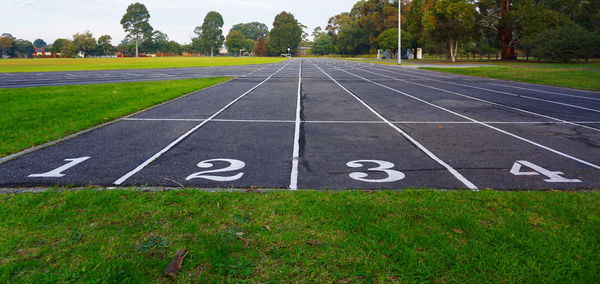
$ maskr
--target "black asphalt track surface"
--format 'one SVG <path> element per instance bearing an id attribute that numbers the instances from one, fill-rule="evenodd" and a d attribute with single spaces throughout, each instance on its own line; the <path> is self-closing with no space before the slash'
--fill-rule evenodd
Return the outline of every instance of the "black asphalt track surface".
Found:
<path id="1" fill-rule="evenodd" d="M 142 70 L 136 78 L 121 76 L 120 80 L 158 80 L 163 73 L 178 76 L 237 76 L 235 80 L 209 88 L 48 147 L 18 157 L 0 165 L 0 187 L 22 187 L 66 185 L 94 185 L 110 187 L 140 186 L 223 188 L 344 189 L 395 189 L 410 188 L 527 190 L 532 189 L 600 189 L 600 93 L 595 92 L 430 72 L 413 68 L 326 59 L 293 59 L 285 62 L 259 66 L 213 68 L 211 72 L 186 69 Z M 103 71 L 89 71 L 87 80 L 83 75 L 77 82 L 93 83 Z M 40 85 L 44 82 L 37 80 L 23 81 L 19 86 Z M 6 82 L 0 77 L 0 85 L 5 87 L 17 81 Z M 60 79 L 55 84 L 73 83 Z M 133 74 L 139 70 L 118 71 Z"/>

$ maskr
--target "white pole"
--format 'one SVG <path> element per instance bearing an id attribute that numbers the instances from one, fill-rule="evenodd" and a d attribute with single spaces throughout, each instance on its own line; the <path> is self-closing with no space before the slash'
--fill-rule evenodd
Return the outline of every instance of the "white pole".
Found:
<path id="1" fill-rule="evenodd" d="M 402 0 L 399 0 L 398 9 L 398 50 L 397 52 L 398 64 L 401 64 L 402 62 L 401 47 L 401 16 Z"/>

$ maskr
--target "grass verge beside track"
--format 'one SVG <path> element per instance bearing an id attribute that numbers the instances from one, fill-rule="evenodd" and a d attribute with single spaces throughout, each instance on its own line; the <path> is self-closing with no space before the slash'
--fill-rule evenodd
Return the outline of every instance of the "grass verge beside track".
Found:
<path id="1" fill-rule="evenodd" d="M 573 88 L 586 89 L 600 91 L 600 63 L 595 63 L 569 64 L 560 64 L 512 63 L 506 63 L 493 67 L 446 68 L 420 68 L 423 69 L 456 74 L 508 80 Z"/>
<path id="2" fill-rule="evenodd" d="M 0 60 L 0 73 L 13 72 L 38 72 L 61 71 L 102 70 L 129 69 L 175 68 L 188 67 L 232 66 L 274 63 L 286 60 L 286 58 L 272 57 L 170 57 L 158 57 L 156 58 L 85 58 L 73 59 L 69 58 L 53 59 L 14 59 Z"/>
<path id="3" fill-rule="evenodd" d="M 114 119 L 207 87 L 229 80 L 231 78 L 207 78 L 165 81 L 65 86 L 0 89 L 0 145 L 0 157 L 37 145 L 45 143 Z"/>
<path id="4" fill-rule="evenodd" d="M 447 282 L 478 283 L 482 282 L 591 283 L 600 278 L 600 212 L 600 193 L 460 191 L 334 192 L 211 193 L 196 191 L 143 192 L 126 190 L 85 190 L 75 191 L 0 195 L 0 282 L 17 281 L 30 283 L 51 282 L 163 282 L 162 272 L 177 249 L 187 248 L 189 252 L 178 279 L 182 282 L 340 282 Z"/>

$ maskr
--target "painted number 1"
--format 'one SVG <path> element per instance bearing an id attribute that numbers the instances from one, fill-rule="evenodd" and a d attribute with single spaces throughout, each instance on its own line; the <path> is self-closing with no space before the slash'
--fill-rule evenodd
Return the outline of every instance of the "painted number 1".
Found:
<path id="1" fill-rule="evenodd" d="M 564 172 L 556 172 L 548 170 L 530 162 L 522 160 L 515 162 L 510 172 L 514 175 L 519 176 L 532 176 L 543 175 L 547 177 L 544 181 L 551 183 L 577 183 L 582 182 L 578 179 L 568 179 L 561 176 Z M 522 166 L 529 168 L 534 171 L 526 171 L 528 172 L 521 171 Z"/>
<path id="2" fill-rule="evenodd" d="M 378 166 L 366 169 L 367 171 L 374 172 L 382 172 L 388 175 L 387 177 L 379 179 L 368 178 L 369 174 L 364 172 L 354 172 L 349 174 L 350 177 L 356 180 L 373 183 L 378 183 L 393 182 L 401 180 L 405 178 L 405 174 L 401 172 L 396 170 L 391 170 L 395 165 L 391 162 L 376 160 L 357 160 L 346 163 L 347 166 L 353 168 L 358 168 L 365 167 L 365 164 L 368 163 L 377 164 Z"/>
<path id="3" fill-rule="evenodd" d="M 82 158 L 77 158 L 65 159 L 68 163 L 60 167 L 48 172 L 39 174 L 32 174 L 27 177 L 38 178 L 51 178 L 62 177 L 66 175 L 61 172 L 67 171 L 66 170 L 75 166 L 85 161 L 91 157 L 80 157 Z"/>

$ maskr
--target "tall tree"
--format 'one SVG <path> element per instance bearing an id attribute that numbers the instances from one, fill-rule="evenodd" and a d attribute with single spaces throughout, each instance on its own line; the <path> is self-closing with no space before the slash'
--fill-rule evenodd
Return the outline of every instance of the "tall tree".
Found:
<path id="1" fill-rule="evenodd" d="M 214 50 L 217 49 L 217 50 L 223 46 L 224 38 L 222 30 L 224 23 L 222 16 L 218 12 L 212 11 L 205 16 L 203 24 L 195 29 L 195 32 L 198 36 L 199 40 L 198 44 L 203 51 L 210 51 L 211 58 L 214 55 Z"/>
<path id="2" fill-rule="evenodd" d="M 36 39 L 33 43 L 33 45 L 37 48 L 42 48 L 47 46 L 47 43 L 42 39 Z"/>
<path id="3" fill-rule="evenodd" d="M 458 50 L 459 43 L 473 37 L 476 21 L 476 7 L 468 0 L 429 0 L 433 2 L 432 8 L 426 11 L 424 17 L 424 29 L 428 38 L 439 43 L 443 43 L 446 47 L 453 62 L 455 61 Z"/>
<path id="4" fill-rule="evenodd" d="M 276 16 L 273 24 L 273 28 L 270 33 L 270 40 L 267 46 L 267 48 L 271 54 L 278 54 L 287 53 L 288 47 L 292 53 L 296 53 L 299 43 L 301 42 L 303 33 L 302 26 L 295 18 L 293 14 L 286 12 L 282 12 Z"/>
<path id="5" fill-rule="evenodd" d="M 235 25 L 230 29 L 233 30 L 237 30 L 241 32 L 245 37 L 247 39 L 257 40 L 262 37 L 266 37 L 269 32 L 268 26 L 262 23 L 256 22 L 253 22 L 249 23 L 240 23 Z"/>
<path id="6" fill-rule="evenodd" d="M 245 38 L 244 34 L 238 30 L 230 30 L 226 38 L 225 45 L 227 46 L 229 53 L 233 54 L 237 54 L 243 51 L 248 51 L 248 52 L 252 51 L 254 45 L 254 41 Z"/>
<path id="7" fill-rule="evenodd" d="M 53 43 L 49 51 L 58 53 L 59 51 L 60 53 L 63 48 L 69 41 L 68 39 L 61 38 L 57 38 Z"/>
<path id="8" fill-rule="evenodd" d="M 9 33 L 5 33 L 0 36 L 0 51 L 2 51 L 2 57 L 0 58 L 8 58 L 9 54 L 8 56 L 9 51 L 15 42 L 15 38 L 10 34 Z"/>
<path id="9" fill-rule="evenodd" d="M 391 50 L 395 58 L 397 56 L 398 44 L 398 31 L 397 27 L 392 29 L 389 29 L 385 31 L 378 36 L 378 43 L 380 48 L 386 50 Z M 406 47 L 410 45 L 412 41 L 412 37 L 407 31 L 402 31 L 402 47 Z"/>
<path id="10" fill-rule="evenodd" d="M 139 44 L 142 39 L 146 37 L 151 36 L 153 29 L 149 23 L 150 15 L 145 5 L 137 2 L 128 6 L 126 12 L 122 18 L 120 22 L 123 28 L 130 38 L 134 39 L 136 47 L 136 52 L 135 50 L 136 57 L 138 57 L 139 51 Z"/>
<path id="11" fill-rule="evenodd" d="M 253 51 L 256 55 L 261 56 L 265 56 L 267 55 L 266 42 L 265 38 L 261 37 L 262 38 L 259 38 L 255 44 Z"/>
<path id="12" fill-rule="evenodd" d="M 102 50 L 103 54 L 104 55 L 108 55 L 112 53 L 113 49 L 112 42 L 111 44 L 112 38 L 110 35 L 103 35 L 98 38 L 98 44 Z"/>
<path id="13" fill-rule="evenodd" d="M 333 41 L 331 37 L 328 33 L 323 32 L 319 32 L 320 28 L 319 30 L 315 29 L 313 33 L 314 41 L 312 51 L 313 54 L 322 55 L 326 55 L 331 54 L 335 51 Z"/>
<path id="14" fill-rule="evenodd" d="M 97 46 L 96 41 L 91 32 L 87 31 L 86 31 L 82 33 L 77 33 L 73 36 L 73 40 L 72 43 L 78 51 L 82 52 L 84 56 L 88 56 L 89 55 L 91 51 L 95 50 Z"/>

